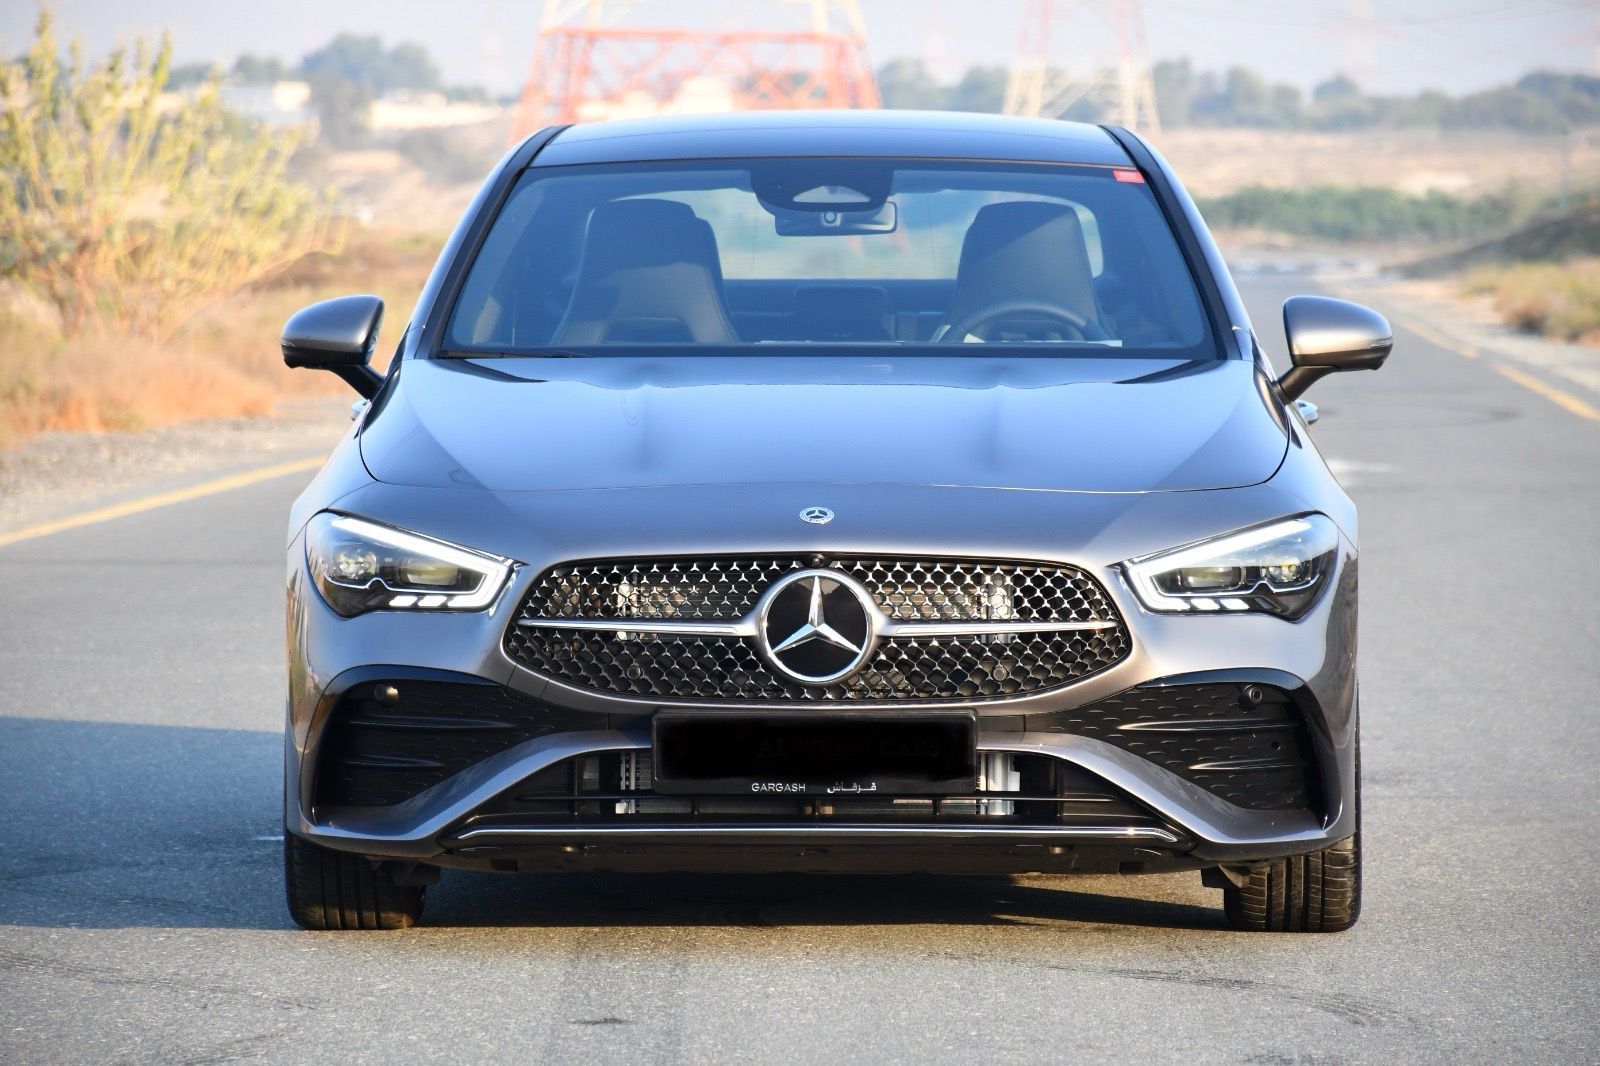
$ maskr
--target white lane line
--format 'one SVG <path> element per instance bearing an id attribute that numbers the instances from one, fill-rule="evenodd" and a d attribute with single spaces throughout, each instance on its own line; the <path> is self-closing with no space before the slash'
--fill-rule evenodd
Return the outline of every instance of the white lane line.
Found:
<path id="1" fill-rule="evenodd" d="M 327 460 L 319 455 L 247 471 L 183 488 L 144 497 L 0 534 L 0 547 L 65 531 L 112 520 L 240 488 L 292 474 L 315 470 Z"/>
<path id="2" fill-rule="evenodd" d="M 1394 469 L 1391 464 L 1380 462 L 1372 462 L 1334 458 L 1329 458 L 1327 462 L 1328 467 L 1343 487 L 1348 488 L 1361 484 L 1368 479 L 1368 475 L 1380 475 L 1389 473 Z"/>

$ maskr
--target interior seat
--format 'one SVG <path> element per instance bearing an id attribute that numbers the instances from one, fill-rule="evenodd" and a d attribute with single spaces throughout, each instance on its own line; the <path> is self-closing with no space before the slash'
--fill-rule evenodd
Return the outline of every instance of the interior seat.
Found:
<path id="1" fill-rule="evenodd" d="M 1038 201 L 1012 201 L 983 206 L 976 214 L 965 235 L 958 265 L 954 296 L 936 336 L 985 309 L 1028 302 L 1061 308 L 1098 325 L 1100 316 L 1086 240 L 1077 212 L 1068 205 Z"/>
<path id="2" fill-rule="evenodd" d="M 577 346 L 616 342 L 729 344 L 739 340 L 723 302 L 720 258 L 712 228 L 685 203 L 644 198 L 613 201 L 596 207 L 589 218 L 583 251 L 570 303 L 551 344 Z"/>

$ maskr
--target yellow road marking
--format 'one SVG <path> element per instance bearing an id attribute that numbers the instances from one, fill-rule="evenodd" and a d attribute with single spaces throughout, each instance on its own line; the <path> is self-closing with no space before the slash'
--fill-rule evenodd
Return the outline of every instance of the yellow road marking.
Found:
<path id="1" fill-rule="evenodd" d="M 1503 376 L 1523 387 L 1549 400 L 1574 414 L 1587 419 L 1600 421 L 1600 411 L 1586 402 L 1521 371 L 1505 365 L 1495 364 L 1494 369 Z"/>
<path id="2" fill-rule="evenodd" d="M 1474 346 L 1451 341 L 1438 332 L 1430 328 L 1402 318 L 1401 323 L 1404 327 L 1420 336 L 1424 339 L 1437 346 L 1465 357 L 1475 359 L 1479 357 L 1479 352 Z"/>
<path id="3" fill-rule="evenodd" d="M 316 469 L 326 461 L 324 456 L 301 459 L 247 471 L 183 488 L 153 495 L 0 534 L 0 547 L 73 529 L 100 523 L 191 500 L 240 488 L 272 479 Z"/>
<path id="4" fill-rule="evenodd" d="M 1500 363 L 1491 363 L 1494 370 L 1515 383 L 1545 398 L 1574 414 L 1587 419 L 1600 421 L 1600 410 L 1581 399 L 1554 387 L 1531 375 Z M 1444 349 L 1469 358 L 1477 359 L 1481 353 L 1471 345 L 1451 341 L 1432 329 L 1408 320 L 1400 320 L 1403 326 L 1433 344 Z"/>

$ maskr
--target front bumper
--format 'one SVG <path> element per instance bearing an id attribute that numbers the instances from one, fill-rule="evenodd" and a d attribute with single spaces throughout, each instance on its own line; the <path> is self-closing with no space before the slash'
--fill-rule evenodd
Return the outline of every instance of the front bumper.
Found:
<path id="1" fill-rule="evenodd" d="M 343 620 L 332 613 L 306 581 L 299 542 L 289 552 L 289 630 L 291 685 L 286 738 L 286 825 L 289 831 L 327 846 L 380 858 L 479 868 L 1015 870 L 1164 869 L 1247 861 L 1316 850 L 1355 832 L 1355 557 L 1347 549 L 1327 594 L 1307 617 L 1294 624 L 1262 616 L 1170 616 L 1145 613 L 1114 571 L 1096 572 L 1134 633 L 1134 652 L 1115 666 L 1075 684 L 1025 697 L 979 703 L 978 751 L 1049 762 L 1062 778 L 1081 774 L 1131 814 L 1119 820 L 1060 817 L 1028 823 L 967 818 L 923 820 L 805 816 L 731 819 L 570 818 L 563 823 L 484 816 L 530 780 L 581 760 L 647 754 L 654 703 L 573 690 L 513 665 L 500 648 L 507 620 L 538 568 L 523 568 L 492 611 L 419 617 L 379 613 Z M 398 802 L 372 806 L 330 802 L 317 789 L 340 699 L 379 680 L 409 678 L 472 682 L 553 709 L 552 727 L 470 764 Z M 1231 800 L 1149 756 L 1061 724 L 1062 717 L 1116 695 L 1195 685 L 1266 686 L 1289 694 L 1311 763 L 1305 805 L 1258 810 Z"/>

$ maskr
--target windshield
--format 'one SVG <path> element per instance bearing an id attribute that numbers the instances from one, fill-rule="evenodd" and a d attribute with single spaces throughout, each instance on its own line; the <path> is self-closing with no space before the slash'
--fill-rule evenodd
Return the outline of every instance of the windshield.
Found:
<path id="1" fill-rule="evenodd" d="M 1001 347 L 1009 353 L 1119 355 L 1185 359 L 1218 357 L 1195 286 L 1152 194 L 1135 171 L 1095 167 L 859 159 L 763 159 L 530 168 L 520 179 L 479 250 L 448 323 L 444 346 L 451 355 L 542 353 L 604 354 L 635 350 L 747 353 L 864 344 L 963 356 Z"/>

